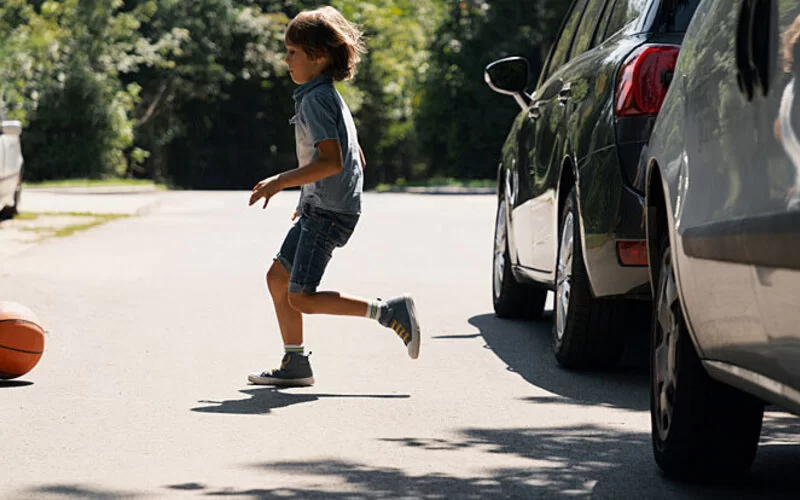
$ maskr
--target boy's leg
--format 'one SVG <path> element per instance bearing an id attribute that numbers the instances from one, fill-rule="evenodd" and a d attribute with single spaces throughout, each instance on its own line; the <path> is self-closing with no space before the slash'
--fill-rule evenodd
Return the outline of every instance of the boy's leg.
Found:
<path id="1" fill-rule="evenodd" d="M 415 360 L 419 355 L 421 335 L 413 299 L 409 296 L 402 296 L 390 299 L 384 302 L 380 301 L 368 302 L 359 298 L 344 296 L 337 292 L 320 292 L 312 293 L 288 292 L 289 305 L 304 314 L 322 314 L 367 317 L 375 319 L 382 325 L 392 329 L 403 341 L 406 346 L 410 357 Z"/>
<path id="2" fill-rule="evenodd" d="M 317 288 L 332 256 L 334 249 L 345 245 L 353 231 L 358 216 L 349 218 L 342 215 L 333 215 L 311 210 L 300 232 L 291 269 L 289 284 L 288 301 L 291 307 L 303 314 L 323 314 L 368 317 L 378 320 L 381 324 L 394 330 L 407 346 L 410 357 L 417 358 L 419 351 L 420 333 L 413 301 L 411 297 L 405 296 L 384 301 L 367 301 L 360 298 L 344 296 L 337 292 L 317 292 Z"/>
<path id="3" fill-rule="evenodd" d="M 314 383 L 313 373 L 310 366 L 308 358 L 303 352 L 302 346 L 303 338 L 303 329 L 302 314 L 291 307 L 289 303 L 288 292 L 290 277 L 289 269 L 293 268 L 293 262 L 303 225 L 305 219 L 301 218 L 289 232 L 286 237 L 278 255 L 268 271 L 266 277 L 267 284 L 272 298 L 285 348 L 285 352 L 279 368 L 269 371 L 258 372 L 249 374 L 248 379 L 250 383 L 262 385 L 291 386 L 308 386 Z"/>
<path id="4" fill-rule="evenodd" d="M 277 259 L 275 260 L 266 275 L 267 283 L 273 302 L 280 330 L 284 345 L 302 345 L 303 341 L 303 321 L 301 313 L 290 305 L 288 289 L 290 274 Z"/>
<path id="5" fill-rule="evenodd" d="M 318 292 L 312 293 L 288 292 L 288 302 L 293 309 L 303 314 L 321 314 L 363 317 L 367 315 L 369 304 L 366 300 L 359 298 L 343 295 L 338 292 Z"/>

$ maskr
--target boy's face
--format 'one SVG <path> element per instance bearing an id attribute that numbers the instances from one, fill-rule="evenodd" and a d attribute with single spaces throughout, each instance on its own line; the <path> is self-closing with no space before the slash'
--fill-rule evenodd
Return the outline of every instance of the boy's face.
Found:
<path id="1" fill-rule="evenodd" d="M 311 80 L 323 72 L 327 66 L 328 62 L 326 57 L 314 58 L 308 55 L 302 47 L 287 43 L 286 45 L 287 51 L 284 61 L 288 66 L 290 75 L 294 83 L 299 84 L 303 84 Z"/>

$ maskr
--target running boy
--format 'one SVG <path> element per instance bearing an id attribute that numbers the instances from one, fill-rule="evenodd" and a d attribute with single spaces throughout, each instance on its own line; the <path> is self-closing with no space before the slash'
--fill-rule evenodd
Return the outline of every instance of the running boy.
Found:
<path id="1" fill-rule="evenodd" d="M 270 198 L 283 189 L 302 185 L 299 205 L 294 217 L 300 217 L 289 231 L 266 277 L 286 351 L 279 368 L 249 375 L 248 379 L 252 384 L 286 386 L 305 386 L 314 384 L 313 374 L 303 344 L 303 314 L 325 314 L 368 317 L 393 330 L 404 341 L 410 358 L 417 359 L 420 346 L 420 333 L 413 300 L 409 296 L 369 301 L 342 295 L 337 292 L 317 292 L 317 288 L 334 249 L 347 243 L 357 223 L 361 210 L 364 159 L 351 113 L 332 82 L 351 78 L 365 49 L 359 29 L 350 23 L 333 7 L 326 7 L 301 13 L 291 21 L 285 34 L 286 62 L 293 82 L 300 85 L 294 93 L 296 115 L 291 120 L 295 127 L 296 146 L 299 168 L 262 180 L 253 189 L 249 202 L 251 206 L 263 198 L 265 209 Z"/>

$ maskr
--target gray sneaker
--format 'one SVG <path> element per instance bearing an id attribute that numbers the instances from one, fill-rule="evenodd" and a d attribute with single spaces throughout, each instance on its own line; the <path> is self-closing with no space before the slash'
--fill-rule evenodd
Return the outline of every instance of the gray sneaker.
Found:
<path id="1" fill-rule="evenodd" d="M 296 353 L 286 353 L 282 360 L 280 368 L 273 370 L 270 372 L 252 373 L 248 375 L 248 381 L 253 384 L 260 385 L 289 386 L 310 386 L 314 384 L 313 374 L 307 355 Z"/>
<path id="2" fill-rule="evenodd" d="M 409 295 L 393 298 L 384 302 L 379 321 L 382 325 L 394 330 L 397 335 L 401 338 L 407 347 L 409 356 L 413 359 L 417 359 L 419 355 L 421 335 L 413 300 Z"/>

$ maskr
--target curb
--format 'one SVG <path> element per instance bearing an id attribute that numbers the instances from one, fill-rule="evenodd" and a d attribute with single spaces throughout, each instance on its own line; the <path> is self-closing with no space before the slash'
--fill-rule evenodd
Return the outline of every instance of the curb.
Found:
<path id="1" fill-rule="evenodd" d="M 387 193 L 425 194 L 428 195 L 494 195 L 497 191 L 495 187 L 470 187 L 448 186 L 433 186 L 429 187 L 408 187 L 404 188 L 396 187 L 380 191 L 372 190 L 367 192 L 380 194 Z"/>
<path id="2" fill-rule="evenodd" d="M 88 186 L 64 187 L 23 187 L 23 192 L 32 192 L 71 195 L 111 195 L 134 194 L 149 194 L 164 191 L 158 187 L 145 185 L 146 186 L 104 186 L 92 187 Z"/>

